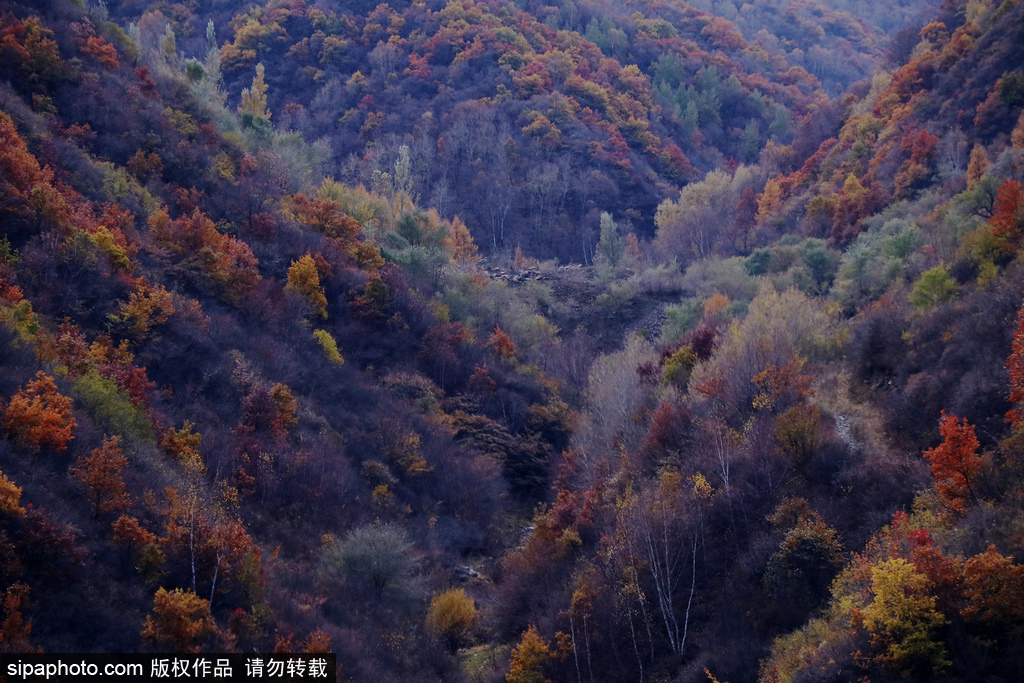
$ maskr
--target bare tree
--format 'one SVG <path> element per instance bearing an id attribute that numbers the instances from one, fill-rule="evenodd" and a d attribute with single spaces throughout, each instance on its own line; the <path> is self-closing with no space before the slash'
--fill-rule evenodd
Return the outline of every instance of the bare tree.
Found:
<path id="1" fill-rule="evenodd" d="M 368 55 L 370 61 L 375 71 L 379 73 L 385 78 L 391 73 L 395 71 L 396 67 L 401 56 L 401 50 L 396 44 L 389 42 L 379 41 L 377 45 Z"/>
<path id="2" fill-rule="evenodd" d="M 940 154 L 939 167 L 939 172 L 942 177 L 958 177 L 964 172 L 967 155 L 967 139 L 960 127 L 952 127 L 941 141 L 939 150 Z"/>
<path id="3" fill-rule="evenodd" d="M 341 542 L 332 542 L 324 549 L 323 562 L 328 571 L 343 572 L 369 585 L 373 589 L 378 600 L 382 598 L 387 588 L 398 587 L 413 573 L 417 562 L 412 542 L 407 531 L 399 525 L 391 523 L 364 525 L 351 530 Z"/>
<path id="4" fill-rule="evenodd" d="M 512 169 L 512 161 L 508 152 L 508 147 L 511 142 L 511 131 L 507 121 L 503 119 L 498 126 L 490 160 L 491 179 L 491 190 L 488 194 L 488 215 L 491 228 L 493 249 L 496 253 L 500 245 L 504 246 L 506 225 L 514 196 Z"/>
<path id="5" fill-rule="evenodd" d="M 665 635 L 673 652 L 680 657 L 684 654 L 690 620 L 697 591 L 697 568 L 698 551 L 703 541 L 703 509 L 713 492 L 702 476 L 698 475 L 689 480 L 683 480 L 676 470 L 663 470 L 656 484 L 641 496 L 630 501 L 625 522 L 635 539 L 630 546 L 640 548 L 641 563 L 652 583 Z M 685 607 L 681 604 L 685 596 Z"/>
<path id="6" fill-rule="evenodd" d="M 599 357 L 591 367 L 586 395 L 587 409 L 581 419 L 581 425 L 573 444 L 582 454 L 585 460 L 601 460 L 618 455 L 620 447 L 632 450 L 638 447 L 646 431 L 646 424 L 635 418 L 652 398 L 652 389 L 637 372 L 637 368 L 648 362 L 657 363 L 657 357 L 649 342 L 635 335 L 627 343 L 624 349 L 616 353 Z"/>

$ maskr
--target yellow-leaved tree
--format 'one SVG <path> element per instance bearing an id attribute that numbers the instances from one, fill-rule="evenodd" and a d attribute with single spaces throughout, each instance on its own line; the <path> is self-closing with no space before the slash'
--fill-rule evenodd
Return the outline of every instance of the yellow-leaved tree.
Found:
<path id="1" fill-rule="evenodd" d="M 237 109 L 243 120 L 243 126 L 247 123 L 251 126 L 254 120 L 262 118 L 269 122 L 272 115 L 267 108 L 267 86 L 264 80 L 265 69 L 263 64 L 259 62 L 256 66 L 256 74 L 253 80 L 251 88 L 243 89 L 241 96 L 241 103 Z"/>
<path id="2" fill-rule="evenodd" d="M 314 258 L 308 252 L 297 261 L 293 261 L 287 275 L 287 284 L 284 290 L 294 293 L 303 299 L 317 316 L 323 319 L 327 319 L 327 299 L 320 283 L 320 279 Z"/>
<path id="3" fill-rule="evenodd" d="M 895 558 L 881 563 L 871 569 L 871 591 L 875 598 L 862 612 L 864 625 L 871 634 L 874 646 L 885 652 L 887 657 L 901 670 L 918 674 L 925 678 L 938 675 L 951 664 L 945 646 L 937 636 L 938 629 L 947 621 L 937 609 L 935 596 L 929 594 L 929 579 L 916 568 L 914 564 L 902 558 Z"/>
<path id="4" fill-rule="evenodd" d="M 466 595 L 463 588 L 447 590 L 433 597 L 426 620 L 427 627 L 445 641 L 452 653 L 456 652 L 477 622 L 478 616 L 474 600 Z"/>
<path id="5" fill-rule="evenodd" d="M 0 471 L 0 513 L 19 516 L 26 514 L 26 509 L 20 506 L 20 500 L 22 493 L 22 488 L 17 486 Z"/>

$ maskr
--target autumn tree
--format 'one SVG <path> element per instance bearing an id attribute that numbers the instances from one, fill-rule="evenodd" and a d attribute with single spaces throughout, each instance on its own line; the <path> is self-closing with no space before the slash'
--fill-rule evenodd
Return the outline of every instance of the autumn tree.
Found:
<path id="1" fill-rule="evenodd" d="M 775 435 L 782 446 L 784 451 L 793 457 L 795 463 L 803 464 L 818 445 L 820 424 L 820 412 L 816 407 L 809 405 L 795 405 L 779 415 L 776 421 Z"/>
<path id="2" fill-rule="evenodd" d="M 19 582 L 11 586 L 7 591 L 3 600 L 4 620 L 0 628 L 0 651 L 13 653 L 32 652 L 33 650 L 29 643 L 32 626 L 24 620 L 23 612 L 28 604 L 29 590 L 29 585 Z"/>
<path id="3" fill-rule="evenodd" d="M 923 308 L 933 308 L 954 296 L 958 287 L 945 266 L 940 265 L 924 272 L 914 285 L 913 290 L 909 298 L 914 305 Z"/>
<path id="4" fill-rule="evenodd" d="M 1024 186 L 1015 180 L 1006 180 L 1000 187 L 996 197 L 993 214 L 989 222 L 993 235 L 1000 243 L 1004 252 L 1011 254 L 1015 252 L 1020 245 L 1021 238 L 1024 231 Z"/>
<path id="5" fill-rule="evenodd" d="M 308 198 L 302 194 L 297 194 L 283 202 L 285 209 L 300 222 L 337 241 L 343 249 L 354 256 L 353 250 L 362 231 L 362 227 L 358 221 L 344 212 L 337 201 L 329 197 L 319 196 Z"/>
<path id="6" fill-rule="evenodd" d="M 166 575 L 165 567 L 166 557 L 160 549 L 157 535 L 143 528 L 135 517 L 122 514 L 111 526 L 113 533 L 113 546 L 126 549 L 125 561 L 135 568 L 142 578 L 153 583 Z"/>
<path id="7" fill-rule="evenodd" d="M 708 361 L 695 367 L 689 384 L 700 393 L 719 402 L 726 410 L 736 412 L 753 405 L 759 394 L 765 393 L 752 380 L 771 365 L 783 371 L 790 367 L 799 350 L 815 344 L 832 324 L 830 314 L 814 304 L 812 300 L 796 289 L 777 294 L 771 287 L 764 287 L 750 305 L 747 316 L 738 324 L 733 325 L 718 339 L 717 349 Z M 795 367 L 784 373 L 793 379 L 781 396 L 799 397 L 799 374 Z M 765 396 L 781 406 L 792 399 L 771 396 L 770 392 Z M 702 351 L 695 339 L 692 346 L 700 358 Z"/>
<path id="8" fill-rule="evenodd" d="M 112 525 L 115 543 L 131 547 L 142 548 L 149 544 L 157 541 L 157 536 L 142 527 L 136 518 L 126 515 L 121 515 Z"/>
<path id="9" fill-rule="evenodd" d="M 427 628 L 442 638 L 447 644 L 453 655 L 479 619 L 473 598 L 466 597 L 464 589 L 448 589 L 432 598 L 426 621 Z"/>
<path id="10" fill-rule="evenodd" d="M 1006 364 L 1006 368 L 1009 375 L 1010 387 L 1009 400 L 1016 405 L 1006 414 L 1006 420 L 1016 429 L 1024 417 L 1024 379 L 1024 306 L 1018 312 L 1017 329 L 1014 334 L 1011 353 Z"/>
<path id="11" fill-rule="evenodd" d="M 772 217 L 782 204 L 783 198 L 782 182 L 780 178 L 771 178 L 766 183 L 763 192 L 757 198 L 757 208 L 756 219 L 759 223 L 765 221 Z"/>
<path id="12" fill-rule="evenodd" d="M 844 562 L 842 547 L 835 530 L 826 524 L 820 515 L 808 509 L 806 500 L 786 498 L 769 519 L 780 530 L 786 529 L 786 534 L 777 551 L 770 559 L 763 580 L 764 585 L 779 603 L 801 611 L 800 617 L 817 608 L 828 595 L 831 582 L 842 567 Z"/>
<path id="13" fill-rule="evenodd" d="M 922 129 L 916 136 L 909 135 L 904 138 L 901 150 L 910 153 L 910 158 L 903 163 L 894 179 L 895 198 L 905 198 L 911 196 L 913 192 L 921 187 L 931 177 L 930 166 L 935 154 L 938 138 Z"/>
<path id="14" fill-rule="evenodd" d="M 686 385 L 697 362 L 697 356 L 694 352 L 692 346 L 687 344 L 682 344 L 673 351 L 664 353 L 662 358 L 663 376 L 666 384 L 676 384 L 681 387 Z"/>
<path id="15" fill-rule="evenodd" d="M 621 351 L 597 358 L 590 368 L 587 391 L 587 401 L 592 408 L 583 415 L 577 437 L 579 443 L 595 452 L 610 453 L 616 452 L 618 443 L 630 450 L 639 446 L 646 430 L 644 423 L 634 418 L 647 410 L 651 399 L 650 387 L 636 371 L 651 362 L 652 380 L 655 372 L 654 365 L 658 358 L 648 342 L 639 336 L 633 336 Z"/>
<path id="16" fill-rule="evenodd" d="M 155 287 L 149 284 L 145 278 L 139 278 L 127 302 L 122 303 L 114 322 L 123 322 L 133 334 L 140 336 L 147 334 L 152 327 L 165 323 L 175 311 L 172 295 L 161 284 Z"/>
<path id="17" fill-rule="evenodd" d="M 538 634 L 535 626 L 531 625 L 524 633 L 518 646 L 512 650 L 512 655 L 509 673 L 505 676 L 506 683 L 550 683 L 550 679 L 546 678 L 543 671 L 544 664 L 553 658 L 554 653 L 550 644 Z"/>
<path id="18" fill-rule="evenodd" d="M 301 652 L 309 654 L 320 653 L 329 653 L 330 649 L 331 637 L 322 628 L 318 628 L 308 634 L 306 639 L 299 643 L 299 648 Z"/>
<path id="19" fill-rule="evenodd" d="M 251 87 L 242 91 L 241 102 L 237 110 L 242 119 L 243 127 L 256 127 L 262 124 L 268 127 L 272 114 L 267 108 L 267 94 L 268 87 L 264 80 L 265 69 L 263 64 L 259 62 L 256 66 L 256 73 L 253 79 Z"/>
<path id="20" fill-rule="evenodd" d="M 166 208 L 161 208 L 149 216 L 150 233 L 155 242 L 182 257 L 189 270 L 195 269 L 203 273 L 220 291 L 227 300 L 233 303 L 241 303 L 259 281 L 258 262 L 248 244 L 242 240 L 222 234 L 212 220 L 197 208 L 190 213 L 172 221 Z"/>
<path id="21" fill-rule="evenodd" d="M 338 365 L 343 365 L 345 361 L 337 345 L 335 338 L 328 332 L 322 329 L 316 329 L 313 334 L 318 343 L 321 347 L 325 356 L 329 362 Z"/>
<path id="22" fill-rule="evenodd" d="M 373 238 L 355 242 L 351 250 L 351 254 L 357 266 L 366 271 L 374 274 L 386 264 L 380 250 Z"/>
<path id="23" fill-rule="evenodd" d="M 441 323 L 427 332 L 424 336 L 420 357 L 431 367 L 435 379 L 443 386 L 453 382 L 463 369 L 462 360 L 465 354 L 464 349 L 474 341 L 470 330 L 463 326 L 460 321 Z"/>
<path id="24" fill-rule="evenodd" d="M 25 447 L 36 448 L 49 447 L 56 451 L 64 451 L 69 440 L 73 439 L 72 431 L 77 424 L 71 413 L 72 399 L 58 393 L 53 378 L 39 370 L 35 380 L 29 382 L 26 388 L 21 388 L 11 399 L 4 413 L 2 426 Z"/>
<path id="25" fill-rule="evenodd" d="M 478 252 L 478 248 L 473 239 L 467 227 L 457 215 L 452 220 L 447 235 L 444 239 L 443 244 L 457 264 L 468 265 L 478 262 L 481 258 Z"/>
<path id="26" fill-rule="evenodd" d="M 210 612 L 209 602 L 197 596 L 194 592 L 178 589 L 171 591 L 160 588 L 155 595 L 152 615 L 147 617 L 141 633 L 142 637 L 159 649 L 180 652 L 201 652 L 203 638 L 216 632 L 217 628 Z"/>
<path id="27" fill-rule="evenodd" d="M 1012 633 L 1019 634 L 1024 630 L 1024 566 L 1013 563 L 1013 557 L 1003 556 L 990 545 L 985 552 L 967 560 L 964 566 L 964 592 L 967 602 L 961 613 L 969 623 L 998 640 L 1005 638 Z"/>
<path id="28" fill-rule="evenodd" d="M 165 532 L 159 547 L 167 554 L 169 571 L 176 572 L 179 582 L 189 581 L 193 593 L 209 585 L 209 598 L 206 605 L 211 605 L 220 591 L 240 602 L 247 602 L 258 597 L 262 561 L 260 551 L 237 518 L 232 515 L 223 502 L 212 502 L 202 482 L 202 472 L 184 468 L 188 481 L 180 491 L 169 486 L 164 490 L 167 503 L 164 513 Z"/>
<path id="29" fill-rule="evenodd" d="M 294 634 L 290 633 L 286 635 L 279 633 L 275 634 L 275 642 L 274 653 L 280 654 L 300 652 L 308 654 L 321 653 L 330 653 L 331 636 L 321 628 L 317 628 L 304 639 L 297 644 L 294 641 Z"/>
<path id="30" fill-rule="evenodd" d="M 298 405 L 288 386 L 277 382 L 269 388 L 261 381 L 254 381 L 250 387 L 249 393 L 243 398 L 241 406 L 243 414 L 242 425 L 254 431 L 267 430 L 276 436 L 282 437 L 287 435 L 288 429 L 299 422 L 296 416 Z"/>
<path id="31" fill-rule="evenodd" d="M 490 338 L 488 344 L 501 359 L 508 360 L 512 360 L 515 356 L 516 348 L 514 343 L 510 336 L 504 332 L 496 324 L 495 329 Z"/>
<path id="32" fill-rule="evenodd" d="M 931 464 L 931 471 L 936 480 L 936 488 L 946 505 L 955 511 L 962 511 L 968 498 L 975 497 L 972 485 L 974 476 L 981 467 L 981 459 L 976 452 L 980 445 L 973 428 L 964 417 L 962 422 L 954 415 L 947 416 L 943 410 L 940 422 L 940 432 L 944 440 L 940 446 L 929 450 L 923 454 Z"/>
<path id="33" fill-rule="evenodd" d="M 65 64 L 61 61 L 57 42 L 53 40 L 54 32 L 42 26 L 39 16 L 29 16 L 23 22 L 3 21 L 0 25 L 3 29 L 0 39 L 0 51 L 6 68 L 16 68 L 21 82 L 36 91 L 45 91 L 47 84 L 66 74 Z"/>
<path id="34" fill-rule="evenodd" d="M 990 163 L 985 147 L 979 143 L 976 143 L 970 154 L 967 172 L 968 188 L 973 187 L 987 171 Z"/>
<path id="35" fill-rule="evenodd" d="M 102 36 L 91 36 L 85 39 L 84 43 L 81 47 L 81 52 L 86 55 L 94 58 L 105 68 L 112 71 L 116 71 L 120 67 L 115 46 L 109 43 Z"/>
<path id="36" fill-rule="evenodd" d="M 884 657 L 900 670 L 915 673 L 925 679 L 940 674 L 950 663 L 945 646 L 937 637 L 937 631 L 947 621 L 935 607 L 936 599 L 928 591 L 929 581 L 913 564 L 902 558 L 894 558 L 873 567 L 871 573 L 871 589 L 874 599 L 862 612 L 863 624 L 871 634 L 873 645 L 885 653 Z"/>
<path id="37" fill-rule="evenodd" d="M 170 428 L 160 442 L 160 447 L 170 456 L 188 471 L 204 469 L 200 449 L 202 441 L 202 435 L 198 432 L 193 431 L 195 426 L 190 421 L 185 421 L 181 429 Z"/>
<path id="38" fill-rule="evenodd" d="M 629 563 L 641 567 L 652 585 L 651 602 L 656 608 L 669 646 L 676 655 L 682 656 L 685 652 L 697 589 L 699 547 L 703 533 L 703 513 L 714 493 L 706 478 L 698 473 L 685 480 L 674 467 L 665 467 L 659 472 L 657 481 L 643 494 L 624 498 L 619 504 L 620 522 L 628 539 L 624 549 Z"/>
<path id="39" fill-rule="evenodd" d="M 1024 149 L 1024 112 L 1022 112 L 1011 134 L 1011 141 L 1013 149 Z"/>
<path id="40" fill-rule="evenodd" d="M 94 514 L 97 518 L 101 513 L 114 512 L 126 509 L 131 503 L 131 499 L 126 490 L 121 471 L 129 462 L 120 449 L 120 436 L 104 438 L 102 446 L 93 450 L 89 456 L 80 457 L 72 468 L 72 475 L 89 490 L 94 508 Z"/>
<path id="41" fill-rule="evenodd" d="M 164 491 L 167 502 L 167 507 L 164 513 L 165 530 L 164 537 L 160 539 L 161 548 L 172 559 L 181 559 L 180 564 L 187 564 L 192 593 L 197 592 L 197 576 L 199 572 L 204 548 L 210 541 L 212 531 L 200 485 L 196 482 L 203 473 L 186 467 L 186 475 L 190 480 L 181 491 L 169 486 Z"/>
<path id="42" fill-rule="evenodd" d="M 655 223 L 658 228 L 656 242 L 666 255 L 684 258 L 695 256 L 702 258 L 707 257 L 723 236 L 722 223 L 724 216 L 730 216 L 736 205 L 741 190 L 740 186 L 749 175 L 748 171 L 738 172 L 734 177 L 723 171 L 714 170 L 708 173 L 702 181 L 686 185 L 680 192 L 678 202 L 667 199 L 659 204 L 655 217 Z"/>
<path id="43" fill-rule="evenodd" d="M 831 237 L 840 242 L 847 242 L 854 238 L 860 230 L 859 222 L 868 212 L 868 191 L 854 174 L 850 173 L 846 177 L 833 214 Z"/>
<path id="44" fill-rule="evenodd" d="M 226 593 L 235 593 L 235 598 L 251 605 L 260 602 L 262 593 L 262 553 L 238 518 L 228 515 L 223 509 L 215 508 L 212 515 L 212 534 L 203 549 L 206 559 L 212 569 L 209 604 L 212 606 L 219 587 Z"/>
<path id="45" fill-rule="evenodd" d="M 704 314 L 706 319 L 714 320 L 723 318 L 727 315 L 729 307 L 731 303 L 727 295 L 716 291 L 704 301 Z"/>
<path id="46" fill-rule="evenodd" d="M 392 298 L 389 286 L 381 277 L 379 272 L 373 272 L 365 283 L 363 294 L 355 297 L 352 302 L 352 306 L 356 315 L 367 320 L 374 321 L 380 320 L 392 302 Z"/>
<path id="47" fill-rule="evenodd" d="M 771 363 L 766 364 L 765 368 L 750 380 L 759 390 L 752 404 L 757 408 L 779 412 L 783 409 L 804 402 L 812 393 L 810 388 L 811 378 L 801 372 L 806 361 L 797 354 L 786 365 L 779 367 Z"/>
<path id="48" fill-rule="evenodd" d="M 278 420 L 280 427 L 285 430 L 298 424 L 298 419 L 296 416 L 298 406 L 297 402 L 288 386 L 280 383 L 275 383 L 270 390 L 270 394 L 278 408 L 279 415 Z"/>
<path id="49" fill-rule="evenodd" d="M 287 283 L 285 290 L 296 294 L 306 302 L 317 316 L 323 319 L 327 319 L 327 300 L 320 284 L 320 277 L 313 257 L 308 252 L 296 261 L 292 261 L 287 277 Z"/>
<path id="50" fill-rule="evenodd" d="M 25 515 L 26 509 L 20 506 L 20 500 L 22 493 L 22 488 L 17 486 L 0 471 L 0 513 L 18 516 Z"/>

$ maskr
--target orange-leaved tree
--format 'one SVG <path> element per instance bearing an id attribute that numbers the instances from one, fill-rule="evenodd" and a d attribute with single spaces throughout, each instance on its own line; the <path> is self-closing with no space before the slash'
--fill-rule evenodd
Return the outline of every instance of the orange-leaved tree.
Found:
<path id="1" fill-rule="evenodd" d="M 971 188 L 986 172 L 990 163 L 985 147 L 977 142 L 971 150 L 967 171 L 968 188 Z"/>
<path id="2" fill-rule="evenodd" d="M 520 644 L 512 650 L 509 672 L 506 676 L 506 683 L 550 683 L 550 679 L 546 678 L 542 667 L 555 655 L 549 643 L 540 636 L 534 626 L 530 625 L 523 634 Z"/>
<path id="3" fill-rule="evenodd" d="M 997 641 L 1020 635 L 1024 627 L 1024 566 L 1013 563 L 1013 556 L 1007 557 L 997 552 L 994 546 L 990 545 L 985 552 L 967 560 L 964 565 L 964 592 L 967 602 L 960 613 L 971 626 Z"/>
<path id="4" fill-rule="evenodd" d="M 217 630 L 210 612 L 209 602 L 190 591 L 178 589 L 169 592 L 161 587 L 154 596 L 153 614 L 147 617 L 141 636 L 152 642 L 158 647 L 180 652 L 200 652 L 203 638 Z"/>
<path id="5" fill-rule="evenodd" d="M 947 416 L 943 410 L 939 428 L 944 440 L 938 447 L 928 450 L 923 455 L 931 462 L 931 471 L 936 480 L 936 488 L 946 505 L 955 511 L 961 511 L 968 498 L 974 496 L 973 485 L 974 476 L 981 467 L 981 459 L 977 452 L 980 445 L 973 427 L 964 417 L 962 421 L 955 416 Z"/>
<path id="6" fill-rule="evenodd" d="M 59 394 L 53 379 L 40 370 L 34 380 L 12 397 L 3 415 L 3 427 L 23 445 L 33 448 L 49 447 L 61 452 L 66 449 L 67 442 L 73 438 L 72 431 L 77 424 L 71 413 L 72 399 Z"/>
<path id="7" fill-rule="evenodd" d="M 73 476 L 89 490 L 94 508 L 94 514 L 97 518 L 101 513 L 121 511 L 131 506 L 131 498 L 127 492 L 121 471 L 129 463 L 121 450 L 119 436 L 104 438 L 102 446 L 93 450 L 89 456 L 80 457 L 72 469 Z"/>
<path id="8" fill-rule="evenodd" d="M 516 348 L 514 342 L 508 334 L 503 331 L 497 324 L 489 340 L 489 345 L 500 358 L 511 360 L 515 356 Z"/>
<path id="9" fill-rule="evenodd" d="M 258 262 L 248 244 L 241 240 L 221 233 L 211 219 L 196 207 L 190 215 L 184 215 L 172 221 L 165 207 L 149 215 L 150 235 L 157 244 L 183 257 L 188 265 L 203 273 L 230 303 L 242 303 L 260 281 Z"/>
<path id="10" fill-rule="evenodd" d="M 160 285 L 154 286 L 149 284 L 144 277 L 136 281 L 134 290 L 130 293 L 128 301 L 121 304 L 117 318 L 124 323 L 129 331 L 140 337 L 148 333 L 152 327 L 165 323 L 175 312 L 172 294 Z"/>
<path id="11" fill-rule="evenodd" d="M 362 231 L 361 224 L 343 211 L 337 201 L 326 197 L 315 197 L 311 199 L 302 194 L 297 194 L 290 198 L 286 198 L 283 203 L 286 209 L 300 222 L 336 240 L 344 250 L 350 251 L 353 247 Z"/>
<path id="12" fill-rule="evenodd" d="M 482 259 L 478 253 L 478 248 L 465 224 L 457 216 L 452 219 L 448 233 L 443 242 L 455 262 L 459 264 L 472 264 Z"/>
<path id="13" fill-rule="evenodd" d="M 111 526 L 113 533 L 113 545 L 127 550 L 127 556 L 137 569 L 141 576 L 148 581 L 154 581 L 167 574 L 164 570 L 166 559 L 159 546 L 157 535 L 143 528 L 135 517 L 122 514 Z"/>
<path id="14" fill-rule="evenodd" d="M 157 541 L 158 537 L 141 526 L 137 518 L 122 514 L 111 526 L 113 533 L 113 541 L 115 545 L 126 546 L 130 548 L 140 549 Z"/>

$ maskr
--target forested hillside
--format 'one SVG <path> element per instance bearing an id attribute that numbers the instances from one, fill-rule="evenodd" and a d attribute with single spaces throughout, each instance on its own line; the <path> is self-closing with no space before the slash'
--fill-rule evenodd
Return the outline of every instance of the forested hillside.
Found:
<path id="1" fill-rule="evenodd" d="M 0 592 L 0 649 L 6 652 L 336 652 L 342 681 L 603 681 L 1012 680 L 1023 664 L 1024 464 L 1024 4 L 1019 2 L 651 1 L 195 2 L 0 2 Z"/>

